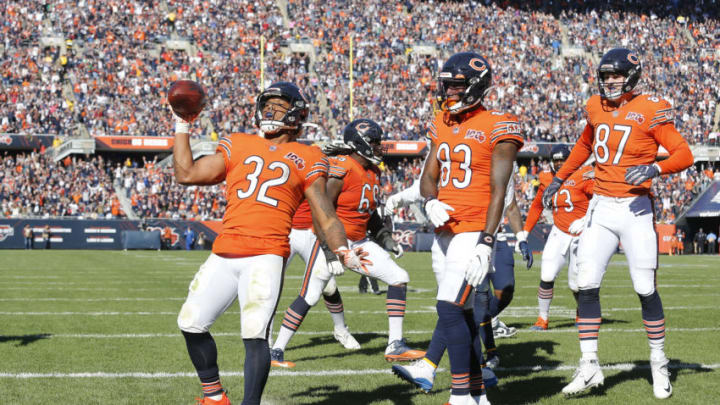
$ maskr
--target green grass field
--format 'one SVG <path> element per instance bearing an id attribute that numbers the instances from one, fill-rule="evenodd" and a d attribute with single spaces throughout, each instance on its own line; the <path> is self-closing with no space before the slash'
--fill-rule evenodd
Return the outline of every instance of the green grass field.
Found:
<path id="1" fill-rule="evenodd" d="M 2 251 L 0 266 L 0 404 L 192 404 L 201 391 L 175 319 L 194 273 L 208 254 L 204 252 L 32 251 Z M 600 290 L 604 317 L 600 340 L 600 356 L 605 375 L 605 387 L 589 396 L 565 400 L 558 392 L 569 381 L 580 354 L 574 324 L 574 301 L 566 287 L 566 274 L 557 281 L 549 332 L 531 332 L 526 329 L 535 321 L 539 261 L 531 272 L 516 267 L 516 296 L 502 317 L 507 324 L 522 329 L 515 337 L 498 341 L 502 367 L 497 370 L 501 385 L 487 393 L 493 404 L 522 403 L 563 404 L 654 404 L 648 364 L 649 349 L 642 325 L 638 299 L 632 289 L 624 256 L 615 256 Z M 384 297 L 357 294 L 358 275 L 347 273 L 339 279 L 348 324 L 363 348 L 359 351 L 347 352 L 332 338 L 330 317 L 322 302 L 312 310 L 286 352 L 286 359 L 297 362 L 294 370 L 272 370 L 263 404 L 442 404 L 449 398 L 449 372 L 440 370 L 432 393 L 421 393 L 391 374 L 382 354 L 387 342 Z M 667 403 L 688 404 L 720 403 L 720 257 L 661 257 L 658 282 L 668 326 L 666 350 L 670 358 L 674 393 Z M 409 272 L 411 279 L 404 333 L 413 348 L 426 349 L 435 323 L 434 278 L 431 271 L 429 254 L 409 253 L 399 261 Z M 214 326 L 223 383 L 235 404 L 241 403 L 243 346 L 239 331 L 239 309 L 234 305 Z M 279 317 L 296 296 L 304 268 L 297 258 L 290 267 L 279 309 Z M 447 357 L 439 366 L 448 369 Z"/>

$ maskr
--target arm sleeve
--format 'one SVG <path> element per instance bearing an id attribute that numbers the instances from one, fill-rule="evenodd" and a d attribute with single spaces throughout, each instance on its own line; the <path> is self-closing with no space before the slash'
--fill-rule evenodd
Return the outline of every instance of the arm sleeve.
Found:
<path id="1" fill-rule="evenodd" d="M 594 180 L 590 179 L 586 180 L 585 181 L 583 187 L 583 192 L 590 198 L 591 198 L 593 194 L 594 184 Z"/>
<path id="2" fill-rule="evenodd" d="M 328 159 L 323 155 L 319 154 L 318 160 L 316 160 L 304 174 L 304 178 L 305 190 L 316 180 L 321 177 L 328 177 Z"/>
<path id="3" fill-rule="evenodd" d="M 343 179 L 347 173 L 347 169 L 337 164 L 336 165 L 337 161 L 335 161 L 330 164 L 329 168 L 328 175 L 331 178 Z"/>
<path id="4" fill-rule="evenodd" d="M 415 180 L 411 186 L 391 196 L 397 198 L 397 202 L 401 204 L 410 204 L 417 201 L 422 201 L 423 199 L 420 193 L 420 183 L 419 179 Z"/>
<path id="5" fill-rule="evenodd" d="M 663 125 L 656 126 L 651 131 L 657 142 L 669 151 L 670 157 L 663 161 L 657 163 L 661 170 L 661 174 L 667 174 L 679 172 L 691 166 L 694 162 L 694 157 L 686 141 L 672 123 L 668 122 Z"/>
<path id="6" fill-rule="evenodd" d="M 490 136 L 490 144 L 493 149 L 499 142 L 506 141 L 512 142 L 518 144 L 518 149 L 522 148 L 525 139 L 522 136 L 521 128 L 516 118 L 509 114 L 505 114 L 502 120 L 495 123 Z"/>
<path id="7" fill-rule="evenodd" d="M 583 132 L 573 148 L 568 158 L 561 168 L 555 175 L 562 180 L 566 179 L 579 168 L 580 168 L 592 153 L 593 128 L 588 124 L 587 124 Z"/>
<path id="8" fill-rule="evenodd" d="M 541 185 L 538 189 L 537 193 L 528 211 L 527 216 L 523 230 L 524 230 L 530 233 L 537 223 L 543 211 L 542 198 L 544 188 L 545 187 Z"/>

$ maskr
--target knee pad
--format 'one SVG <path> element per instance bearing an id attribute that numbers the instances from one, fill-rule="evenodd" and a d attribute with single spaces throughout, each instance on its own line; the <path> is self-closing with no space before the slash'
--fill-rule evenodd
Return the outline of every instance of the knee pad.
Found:
<path id="1" fill-rule="evenodd" d="M 641 269 L 635 268 L 631 268 L 631 278 L 633 283 L 633 287 L 636 293 L 640 296 L 648 296 L 652 295 L 655 291 L 655 285 L 656 281 L 655 279 L 656 273 L 654 269 L 650 268 Z"/>
<path id="2" fill-rule="evenodd" d="M 210 326 L 197 324 L 200 311 L 192 304 L 186 302 L 182 307 L 177 319 L 178 328 L 182 331 L 192 333 L 203 333 L 208 332 Z"/>

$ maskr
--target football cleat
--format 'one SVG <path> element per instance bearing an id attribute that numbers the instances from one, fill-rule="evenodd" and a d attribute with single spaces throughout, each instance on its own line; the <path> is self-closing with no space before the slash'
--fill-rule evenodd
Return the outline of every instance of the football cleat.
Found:
<path id="1" fill-rule="evenodd" d="M 517 333 L 517 329 L 513 327 L 509 327 L 502 322 L 503 321 L 498 320 L 496 325 L 493 326 L 493 335 L 495 339 L 512 337 Z"/>
<path id="2" fill-rule="evenodd" d="M 486 388 L 489 387 L 494 387 L 498 385 L 498 377 L 497 377 L 492 369 L 486 366 L 482 368 L 482 374 L 483 382 Z"/>
<path id="3" fill-rule="evenodd" d="M 387 347 L 385 351 L 385 358 L 388 362 L 401 361 L 408 361 L 420 359 L 424 357 L 426 353 L 425 351 L 415 350 L 408 347 L 404 338 L 403 339 L 392 341 Z"/>
<path id="4" fill-rule="evenodd" d="M 196 398 L 195 397 L 196 402 L 196 405 L 231 405 L 231 403 L 225 392 L 223 392 L 222 395 L 221 399 L 217 400 L 214 400 L 208 397 Z"/>
<path id="5" fill-rule="evenodd" d="M 548 320 L 543 319 L 542 317 L 538 317 L 538 318 L 535 324 L 530 327 L 530 330 L 537 331 L 544 331 L 548 329 Z"/>
<path id="6" fill-rule="evenodd" d="M 341 328 L 335 327 L 333 334 L 334 338 L 343 345 L 344 348 L 351 350 L 356 350 L 361 348 L 360 344 L 357 341 L 350 333 L 346 325 L 345 327 Z"/>
<path id="7" fill-rule="evenodd" d="M 498 355 L 493 353 L 494 354 L 486 354 L 486 367 L 492 369 L 494 369 L 498 367 L 500 363 L 500 359 Z"/>
<path id="8" fill-rule="evenodd" d="M 483 394 L 484 395 L 482 395 L 478 397 L 473 397 L 473 401 L 475 401 L 471 403 L 474 405 L 491 405 L 491 404 L 487 398 L 487 396 Z"/>
<path id="9" fill-rule="evenodd" d="M 291 368 L 295 367 L 295 363 L 287 361 L 284 361 L 284 351 L 281 349 L 270 349 L 271 361 L 271 366 L 274 367 Z"/>
<path id="10" fill-rule="evenodd" d="M 423 359 L 420 359 L 407 366 L 393 365 L 392 368 L 392 372 L 400 378 L 414 385 L 427 394 L 433 387 L 435 374 L 435 368 L 431 366 L 428 362 Z"/>
<path id="11" fill-rule="evenodd" d="M 604 376 L 597 360 L 580 360 L 579 366 L 574 373 L 572 382 L 562 389 L 562 393 L 567 396 L 577 395 L 585 392 L 595 387 L 603 385 L 604 381 Z"/>
<path id="12" fill-rule="evenodd" d="M 668 367 L 669 360 L 663 355 L 662 357 L 655 360 L 651 357 L 650 361 L 653 384 L 653 391 L 656 398 L 661 399 L 666 399 L 672 395 L 672 386 L 670 382 L 670 374 Z"/>

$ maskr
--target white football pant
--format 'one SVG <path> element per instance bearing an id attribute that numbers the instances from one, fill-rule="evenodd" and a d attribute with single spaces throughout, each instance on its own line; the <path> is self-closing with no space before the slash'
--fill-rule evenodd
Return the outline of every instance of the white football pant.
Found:
<path id="1" fill-rule="evenodd" d="M 288 266 L 296 254 L 299 255 L 307 267 L 307 264 L 312 252 L 313 247 L 317 238 L 311 229 L 298 229 L 292 228 L 289 236 L 290 246 L 290 254 L 286 262 Z M 332 295 L 337 289 L 337 285 L 334 277 L 331 277 L 328 281 L 323 292 L 327 295 Z"/>
<path id="2" fill-rule="evenodd" d="M 580 290 L 599 288 L 611 257 L 616 251 L 618 244 L 622 245 L 628 263 L 630 274 L 635 292 L 643 296 L 649 295 L 655 291 L 655 271 L 657 267 L 657 237 L 654 227 L 654 219 L 652 203 L 648 196 L 619 198 L 595 195 L 590 202 L 586 228 L 579 237 L 578 258 L 578 286 Z"/>
<path id="3" fill-rule="evenodd" d="M 436 232 L 431 250 L 432 254 L 432 266 L 438 285 L 437 300 L 459 304 L 463 304 L 466 309 L 473 308 L 474 296 L 472 289 L 465 279 L 465 271 L 466 267 L 473 256 L 475 247 L 479 241 L 480 232 L 468 232 L 455 234 L 449 231 Z"/>
<path id="4" fill-rule="evenodd" d="M 577 254 L 579 238 L 566 233 L 553 226 L 543 249 L 541 264 L 541 280 L 545 282 L 554 282 L 557 276 L 565 264 L 569 261 L 568 270 L 568 283 L 571 291 L 578 292 L 577 277 Z"/>
<path id="5" fill-rule="evenodd" d="M 241 330 L 243 339 L 267 339 L 269 334 L 269 325 L 278 303 L 283 278 L 284 258 L 280 256 L 271 254 L 238 258 L 224 258 L 212 253 L 201 267 L 190 284 L 187 298 L 181 309 L 177 322 L 180 329 L 192 333 L 203 333 L 208 331 L 215 321 L 233 302 L 237 298 L 240 306 L 241 316 Z"/>

